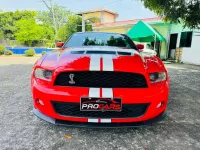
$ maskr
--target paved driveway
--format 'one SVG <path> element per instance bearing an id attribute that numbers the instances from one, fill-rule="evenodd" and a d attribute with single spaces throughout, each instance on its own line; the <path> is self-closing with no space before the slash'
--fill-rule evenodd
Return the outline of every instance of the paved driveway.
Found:
<path id="1" fill-rule="evenodd" d="M 174 64 L 167 65 L 171 80 L 171 91 L 167 113 L 169 114 L 165 120 L 152 126 L 144 127 L 133 129 L 95 129 L 75 128 L 71 128 L 59 126 L 55 126 L 39 119 L 33 115 L 30 87 L 30 75 L 32 67 L 32 64 L 25 65 L 24 63 L 17 62 L 11 65 L 4 65 L 0 62 L 0 133 L 0 149 L 46 149 L 50 150 L 61 149 L 92 149 L 96 150 L 101 149 L 139 149 L 144 150 L 167 149 L 171 150 L 174 149 L 186 150 L 193 149 L 200 149 L 200 66 L 182 65 L 172 65 Z"/>

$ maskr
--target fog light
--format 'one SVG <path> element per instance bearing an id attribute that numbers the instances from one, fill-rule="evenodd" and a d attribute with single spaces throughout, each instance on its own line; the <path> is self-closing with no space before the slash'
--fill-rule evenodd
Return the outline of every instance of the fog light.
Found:
<path id="1" fill-rule="evenodd" d="M 37 102 L 38 103 L 43 106 L 44 106 L 44 104 L 42 100 L 38 99 L 36 100 Z"/>
<path id="2" fill-rule="evenodd" d="M 157 106 L 157 108 L 159 108 L 163 106 L 164 104 L 164 102 L 160 102 Z"/>

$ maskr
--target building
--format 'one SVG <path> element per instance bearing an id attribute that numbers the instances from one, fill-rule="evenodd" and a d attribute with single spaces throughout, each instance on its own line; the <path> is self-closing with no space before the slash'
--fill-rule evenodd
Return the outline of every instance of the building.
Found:
<path id="1" fill-rule="evenodd" d="M 101 9 L 95 9 L 87 11 L 77 13 L 77 15 L 83 16 L 82 17 L 82 30 L 84 33 L 85 29 L 85 21 L 89 20 L 90 21 L 94 24 L 107 23 L 116 22 L 116 19 L 119 15 L 115 12 L 105 9 L 101 8 L 103 9 L 99 8 Z"/>
<path id="2" fill-rule="evenodd" d="M 158 32 L 166 39 L 166 42 L 159 42 L 155 43 L 156 47 L 158 51 L 158 55 L 161 59 L 165 60 L 166 59 L 170 59 L 185 62 L 183 63 L 199 64 L 200 66 L 200 52 L 197 47 L 200 47 L 200 35 L 200 31 L 196 30 L 192 30 L 188 28 L 184 28 L 181 24 L 176 25 L 174 24 L 167 24 L 163 22 L 161 18 L 155 17 L 157 18 L 150 18 L 130 20 L 120 21 L 116 21 L 116 19 L 119 15 L 115 12 L 105 9 L 94 9 L 92 10 L 78 13 L 78 15 L 82 16 L 82 22 L 83 32 L 85 28 L 85 21 L 88 20 L 93 23 L 93 30 L 95 31 L 106 32 L 112 32 L 126 34 L 138 21 L 142 20 L 142 21 L 147 23 L 151 26 Z M 154 41 L 150 44 L 154 45 Z"/>

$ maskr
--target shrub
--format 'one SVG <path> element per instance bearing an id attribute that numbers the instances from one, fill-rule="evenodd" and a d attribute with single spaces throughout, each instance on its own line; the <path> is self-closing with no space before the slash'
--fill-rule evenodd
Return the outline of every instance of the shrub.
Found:
<path id="1" fill-rule="evenodd" d="M 42 55 L 45 55 L 47 52 L 46 51 L 42 51 Z"/>
<path id="2" fill-rule="evenodd" d="M 26 56 L 34 56 L 35 54 L 35 50 L 34 49 L 30 49 L 25 51 Z"/>
<path id="3" fill-rule="evenodd" d="M 10 50 L 6 50 L 5 53 L 5 55 L 13 55 L 13 52 Z"/>
<path id="4" fill-rule="evenodd" d="M 5 50 L 7 49 L 2 45 L 0 45 L 0 55 L 3 55 Z"/>
<path id="5" fill-rule="evenodd" d="M 54 44 L 55 43 L 47 42 L 46 45 L 48 48 L 52 48 Z"/>

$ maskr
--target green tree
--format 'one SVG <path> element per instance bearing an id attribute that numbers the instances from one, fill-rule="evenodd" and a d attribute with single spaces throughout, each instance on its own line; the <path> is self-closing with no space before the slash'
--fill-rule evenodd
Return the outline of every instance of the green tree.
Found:
<path id="1" fill-rule="evenodd" d="M 50 41 L 54 41 L 55 40 L 54 37 L 55 33 L 53 27 L 50 26 L 46 24 L 42 24 L 40 25 L 43 29 L 44 34 L 43 39 L 43 40 Z"/>
<path id="2" fill-rule="evenodd" d="M 48 27 L 49 26 L 45 26 L 36 23 L 35 19 L 30 19 L 26 20 L 21 20 L 16 23 L 16 33 L 14 34 L 16 38 L 17 41 L 29 46 L 33 46 L 39 42 L 41 40 L 47 39 L 51 39 L 53 34 L 52 28 Z"/>
<path id="3" fill-rule="evenodd" d="M 0 40 L 4 39 L 4 35 L 2 31 L 0 31 Z"/>
<path id="4" fill-rule="evenodd" d="M 88 19 L 85 23 L 86 27 L 85 26 L 85 31 L 92 31 L 93 29 L 92 28 L 92 24 Z"/>
<path id="5" fill-rule="evenodd" d="M 17 21 L 22 20 L 33 18 L 37 15 L 36 11 L 32 11 L 26 10 L 20 11 L 18 10 L 14 12 L 5 12 L 1 11 L 0 14 L 0 30 L 2 33 L 4 37 L 4 38 L 9 39 L 13 39 L 14 31 L 16 30 L 16 26 L 15 25 Z"/>
<path id="6" fill-rule="evenodd" d="M 59 29 L 58 36 L 61 41 L 66 41 L 66 39 L 68 39 L 73 33 L 77 32 L 81 32 L 81 22 L 82 22 L 80 17 L 76 15 L 72 15 L 68 17 L 68 20 L 66 24 Z"/>
<path id="7" fill-rule="evenodd" d="M 153 11 L 158 15 L 161 17 L 163 17 L 166 22 L 175 23 L 183 23 L 184 25 L 184 27 L 195 28 L 200 28 L 200 4 L 199 0 L 142 0 L 140 1 L 144 2 L 145 7 L 148 8 Z"/>
<path id="8" fill-rule="evenodd" d="M 60 28 L 59 33 L 58 31 L 58 36 L 61 41 L 66 41 L 73 33 L 77 32 L 81 32 L 82 30 L 82 19 L 81 17 L 77 15 L 71 14 L 68 18 L 68 20 L 66 24 Z M 92 26 L 90 22 L 88 21 L 86 21 L 86 31 L 92 31 Z"/>
<path id="9" fill-rule="evenodd" d="M 49 11 L 40 11 L 38 12 L 39 16 L 38 14 L 38 19 L 42 21 L 43 23 L 53 26 L 55 33 L 55 38 L 57 39 L 58 32 L 61 26 L 62 27 L 68 20 L 67 21 L 68 16 L 72 13 L 64 7 L 63 6 L 59 6 L 55 1 L 56 0 L 39 0 L 44 3 L 48 10 Z"/>

